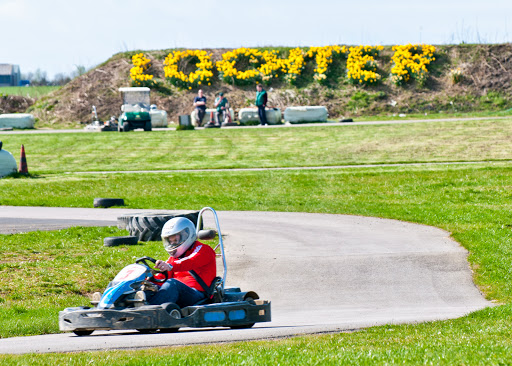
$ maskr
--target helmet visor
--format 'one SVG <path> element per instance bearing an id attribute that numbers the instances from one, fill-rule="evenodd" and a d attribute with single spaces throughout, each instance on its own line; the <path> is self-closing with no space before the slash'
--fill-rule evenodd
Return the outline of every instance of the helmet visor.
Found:
<path id="1" fill-rule="evenodd" d="M 162 237 L 165 250 L 170 254 L 173 255 L 180 246 L 189 238 L 190 234 L 188 229 L 185 229 L 177 233 Z"/>

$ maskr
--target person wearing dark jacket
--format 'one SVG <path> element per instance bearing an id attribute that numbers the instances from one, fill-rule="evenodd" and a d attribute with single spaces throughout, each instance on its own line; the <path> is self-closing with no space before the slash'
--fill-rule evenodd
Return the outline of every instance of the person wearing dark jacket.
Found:
<path id="1" fill-rule="evenodd" d="M 206 98 L 203 94 L 203 92 L 201 89 L 198 91 L 198 95 L 194 98 L 194 100 L 193 104 L 196 110 L 197 114 L 198 122 L 197 120 L 198 127 L 202 126 L 202 123 L 205 115 L 206 109 Z"/>
<path id="2" fill-rule="evenodd" d="M 261 84 L 257 84 L 256 88 L 257 88 L 256 100 L 255 103 L 258 109 L 258 113 L 260 121 L 260 125 L 268 125 L 265 109 L 267 104 L 267 94 L 265 90 L 263 88 Z"/>

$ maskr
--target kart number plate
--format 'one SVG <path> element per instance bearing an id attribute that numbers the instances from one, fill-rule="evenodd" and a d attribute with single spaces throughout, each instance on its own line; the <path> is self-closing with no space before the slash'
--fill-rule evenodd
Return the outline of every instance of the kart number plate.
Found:
<path id="1" fill-rule="evenodd" d="M 84 317 L 94 318 L 98 318 L 104 316 L 100 313 L 92 313 L 90 314 L 83 314 Z"/>

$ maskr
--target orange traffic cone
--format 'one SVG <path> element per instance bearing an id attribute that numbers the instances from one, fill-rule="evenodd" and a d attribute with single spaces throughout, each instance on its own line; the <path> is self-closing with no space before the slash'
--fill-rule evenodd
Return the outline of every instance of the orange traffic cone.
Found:
<path id="1" fill-rule="evenodd" d="M 214 115 L 212 110 L 210 113 L 210 120 L 209 122 L 210 124 L 214 124 L 215 123 L 214 119 Z"/>
<path id="2" fill-rule="evenodd" d="M 21 145 L 21 154 L 19 172 L 20 174 L 24 174 L 28 175 L 28 170 L 25 152 L 24 145 Z"/>

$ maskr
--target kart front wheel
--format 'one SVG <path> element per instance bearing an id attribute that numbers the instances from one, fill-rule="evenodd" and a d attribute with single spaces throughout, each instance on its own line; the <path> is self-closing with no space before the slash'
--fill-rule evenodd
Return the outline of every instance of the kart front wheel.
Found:
<path id="1" fill-rule="evenodd" d="M 73 333 L 78 336 L 87 336 L 92 334 L 94 330 L 74 330 Z"/>
<path id="2" fill-rule="evenodd" d="M 171 317 L 175 319 L 179 319 L 182 317 L 181 310 L 176 304 L 172 303 L 165 303 L 161 305 L 169 314 L 170 316 Z M 180 327 L 175 327 L 177 328 L 164 328 L 160 329 L 160 332 L 165 333 L 174 333 L 178 332 L 179 328 Z"/>
<path id="3" fill-rule="evenodd" d="M 144 334 L 151 334 L 156 332 L 156 329 L 137 329 L 138 332 Z"/>

